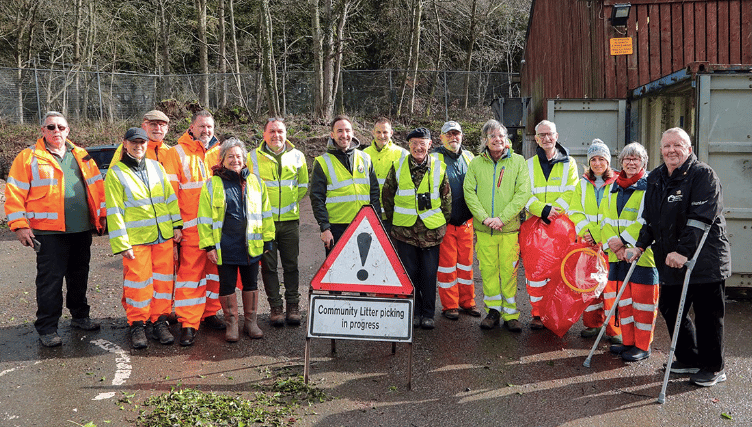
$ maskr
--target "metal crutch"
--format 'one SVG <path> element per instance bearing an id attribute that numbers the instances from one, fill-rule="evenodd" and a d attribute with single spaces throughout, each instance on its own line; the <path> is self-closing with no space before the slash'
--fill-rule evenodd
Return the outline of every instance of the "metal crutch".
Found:
<path id="1" fill-rule="evenodd" d="M 691 260 L 685 262 L 686 271 L 681 294 L 679 304 L 676 320 L 669 353 L 663 382 L 661 390 L 657 399 L 657 403 L 662 404 L 665 402 L 665 395 L 668 383 L 672 363 L 681 324 L 688 285 L 691 273 L 695 265 L 697 259 L 709 233 L 712 223 L 710 224 L 704 224 L 704 233 L 696 250 Z"/>
<path id="2" fill-rule="evenodd" d="M 616 296 L 614 303 L 607 316 L 600 330 L 597 338 L 589 354 L 583 364 L 586 367 L 590 367 L 591 360 L 595 351 L 597 348 L 601 339 L 605 332 L 608 324 L 611 318 L 614 314 L 619 301 L 630 279 L 639 259 L 639 258 L 632 262 L 624 281 Z"/>

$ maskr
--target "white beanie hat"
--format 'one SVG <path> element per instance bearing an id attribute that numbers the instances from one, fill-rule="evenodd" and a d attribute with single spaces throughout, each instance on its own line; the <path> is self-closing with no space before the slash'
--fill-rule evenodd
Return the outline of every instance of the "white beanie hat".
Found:
<path id="1" fill-rule="evenodd" d="M 592 157 L 596 156 L 600 156 L 607 160 L 610 165 L 611 157 L 609 147 L 601 140 L 596 138 L 592 142 L 587 152 L 587 160 L 588 165 Z"/>

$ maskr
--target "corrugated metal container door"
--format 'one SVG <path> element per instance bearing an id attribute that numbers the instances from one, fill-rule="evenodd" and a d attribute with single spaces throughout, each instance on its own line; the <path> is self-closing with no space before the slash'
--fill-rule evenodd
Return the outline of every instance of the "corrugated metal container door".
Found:
<path id="1" fill-rule="evenodd" d="M 725 216 L 728 223 L 728 232 L 732 250 L 732 265 L 733 275 L 727 282 L 727 286 L 734 287 L 741 286 L 752 287 L 752 184 L 752 74 L 707 74 L 698 76 L 697 99 L 697 154 L 699 159 L 709 164 L 719 176 L 722 182 L 724 192 Z"/>
<path id="2" fill-rule="evenodd" d="M 581 172 L 584 172 L 588 149 L 593 139 L 598 138 L 608 145 L 612 154 L 611 164 L 613 168 L 620 169 L 616 162 L 616 156 L 625 143 L 626 100 L 600 99 L 553 99 L 548 101 L 548 119 L 556 124 L 560 143 L 570 150 L 570 154 L 577 160 Z"/>

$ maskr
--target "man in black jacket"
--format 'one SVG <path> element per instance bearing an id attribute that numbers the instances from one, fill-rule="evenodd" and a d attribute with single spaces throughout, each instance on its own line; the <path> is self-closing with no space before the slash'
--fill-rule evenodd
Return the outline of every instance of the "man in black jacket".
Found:
<path id="1" fill-rule="evenodd" d="M 731 275 L 730 250 L 723 213 L 723 194 L 718 176 L 707 164 L 700 162 L 692 152 L 691 142 L 687 133 L 682 128 L 671 128 L 662 133 L 661 152 L 665 163 L 649 174 L 643 213 L 644 222 L 635 249 L 626 253 L 629 261 L 636 259 L 642 251 L 652 244 L 661 284 L 659 307 L 672 336 L 680 301 L 681 289 L 686 271 L 685 264 L 694 254 L 702 237 L 706 224 L 711 224 L 711 228 L 691 274 L 675 353 L 676 360 L 671 367 L 672 373 L 693 373 L 689 380 L 696 385 L 709 386 L 725 381 L 723 336 L 725 305 L 725 280 Z M 693 306 L 695 315 L 695 323 L 687 315 Z"/>

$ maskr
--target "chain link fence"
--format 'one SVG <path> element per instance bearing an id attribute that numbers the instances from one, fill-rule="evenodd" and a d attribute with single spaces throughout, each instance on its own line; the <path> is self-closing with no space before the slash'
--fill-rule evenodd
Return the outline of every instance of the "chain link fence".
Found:
<path id="1" fill-rule="evenodd" d="M 76 120 L 80 119 L 108 121 L 140 120 L 142 114 L 167 98 L 188 101 L 198 101 L 203 75 L 161 75 L 65 70 L 0 68 L 0 117 L 8 122 L 21 123 L 37 123 L 47 110 L 59 111 Z M 434 114 L 447 117 L 453 111 L 464 107 L 466 81 L 468 88 L 468 108 L 488 106 L 496 98 L 519 96 L 519 74 L 445 71 L 419 71 L 415 82 L 414 114 Z M 342 71 L 340 87 L 335 100 L 336 110 L 353 115 L 396 115 L 399 109 L 404 72 L 400 70 L 377 70 L 373 71 Z M 266 109 L 260 73 L 209 74 L 209 108 L 214 110 L 222 106 L 246 106 L 251 113 L 262 114 Z M 281 93 L 280 106 L 284 115 L 304 115 L 313 113 L 313 72 L 298 71 L 278 73 L 278 87 Z M 410 113 L 411 80 L 407 86 L 403 99 L 401 113 Z"/>

